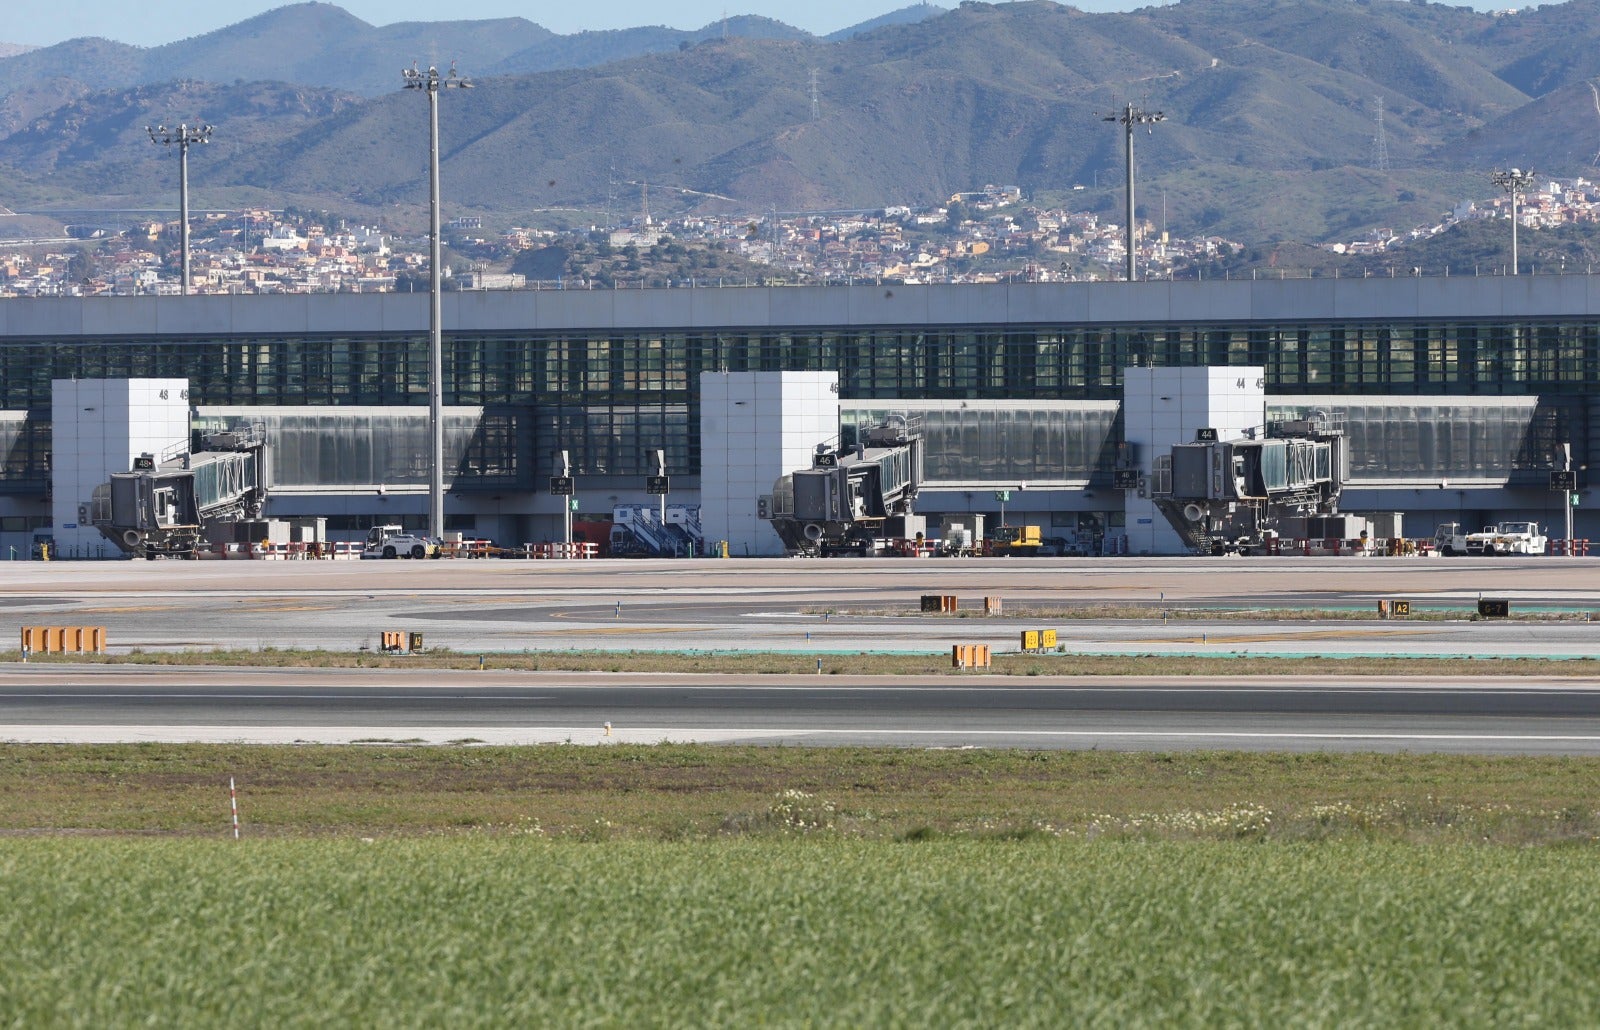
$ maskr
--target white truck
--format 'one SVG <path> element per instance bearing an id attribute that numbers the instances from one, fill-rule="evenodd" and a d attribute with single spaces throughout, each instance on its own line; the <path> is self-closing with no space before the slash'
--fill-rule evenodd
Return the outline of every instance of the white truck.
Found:
<path id="1" fill-rule="evenodd" d="M 428 558 L 441 558 L 442 546 L 438 540 L 407 531 L 398 525 L 383 525 L 370 528 L 361 556 L 364 559 L 390 559 L 402 557 L 419 559 Z"/>
<path id="2" fill-rule="evenodd" d="M 1548 540 L 1537 523 L 1524 521 L 1504 521 L 1475 533 L 1468 534 L 1465 543 L 1465 552 L 1470 555 L 1523 555 L 1546 554 Z"/>
<path id="3" fill-rule="evenodd" d="M 1437 553 L 1447 556 L 1452 556 L 1466 553 L 1467 534 L 1458 522 L 1438 524 L 1433 540 L 1433 550 Z"/>

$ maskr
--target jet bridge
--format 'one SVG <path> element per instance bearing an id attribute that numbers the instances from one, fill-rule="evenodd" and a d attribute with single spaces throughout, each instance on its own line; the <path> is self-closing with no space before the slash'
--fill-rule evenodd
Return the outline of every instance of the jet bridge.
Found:
<path id="1" fill-rule="evenodd" d="M 923 440 L 918 419 L 892 415 L 881 424 L 865 429 L 857 446 L 841 448 L 819 443 L 810 468 L 781 477 L 774 485 L 767 517 L 791 554 L 872 554 L 888 520 L 910 514 L 923 479 Z"/>
<path id="2" fill-rule="evenodd" d="M 1348 454 L 1342 413 L 1318 412 L 1308 418 L 1268 424 L 1263 436 L 1173 445 L 1170 453 L 1156 458 L 1151 480 L 1151 500 L 1196 554 L 1249 553 L 1262 550 L 1280 519 L 1334 515 L 1348 472 Z"/>
<path id="3" fill-rule="evenodd" d="M 193 557 L 205 537 L 208 526 L 258 517 L 268 494 L 264 423 L 238 422 L 222 430 L 195 434 L 187 446 L 180 445 L 162 456 L 146 455 L 136 459 L 133 471 L 112 474 L 110 481 L 95 488 L 86 519 L 125 553 L 137 557 Z"/>

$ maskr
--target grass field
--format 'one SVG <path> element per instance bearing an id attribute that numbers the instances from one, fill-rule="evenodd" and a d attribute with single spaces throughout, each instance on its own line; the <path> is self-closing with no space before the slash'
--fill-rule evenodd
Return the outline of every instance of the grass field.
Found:
<path id="1" fill-rule="evenodd" d="M 655 746 L 485 748 L 473 746 L 0 745 L 0 1026 L 558 1025 L 563 1026 L 1426 1025 L 1591 1024 L 1600 951 L 1600 759 L 1422 755 L 1042 752 Z M 238 783 L 243 838 L 232 840 L 228 778 Z"/>
<path id="2" fill-rule="evenodd" d="M 228 779 L 237 782 L 242 820 L 250 838 L 537 834 L 554 839 L 695 841 L 737 837 L 786 838 L 804 830 L 869 840 L 1031 837 L 1305 841 L 1347 838 L 1419 843 L 1491 843 L 1514 846 L 1594 842 L 1600 835 L 1600 759 L 1582 758 L 1311 753 L 1023 751 L 653 745 L 507 747 L 142 745 L 0 745 L 0 834 L 103 834 L 217 837 L 229 832 Z"/>
<path id="3" fill-rule="evenodd" d="M 476 654 L 437 648 L 420 654 L 395 655 L 269 647 L 257 649 L 34 655 L 32 664 L 112 664 L 127 665 L 304 668 L 374 668 L 732 674 L 813 674 L 818 653 L 559 650 Z M 1461 657 L 1282 656 L 1276 657 L 1226 653 L 1214 656 L 1176 655 L 1117 655 L 998 652 L 993 655 L 991 674 L 1017 676 L 1115 676 L 1134 675 L 1191 677 L 1261 675 L 1514 676 L 1600 677 L 1600 658 L 1552 659 Z M 975 673 L 953 668 L 948 654 L 909 655 L 862 653 L 828 653 L 825 672 L 832 675 L 963 676 Z M 0 651 L 0 663 L 20 661 L 19 651 Z"/>
<path id="4" fill-rule="evenodd" d="M 11 840 L 0 846 L 0 902 L 8 957 L 0 966 L 0 1012 L 8 1025 L 596 1025 L 607 1026 L 852 1025 L 1587 1025 L 1593 1022 L 1593 973 L 1600 965 L 1600 868 L 1591 849 L 1526 849 L 1349 842 L 1315 845 L 1204 842 L 950 841 L 916 843 L 823 838 L 591 844 L 530 839 L 285 840 L 248 842 Z"/>

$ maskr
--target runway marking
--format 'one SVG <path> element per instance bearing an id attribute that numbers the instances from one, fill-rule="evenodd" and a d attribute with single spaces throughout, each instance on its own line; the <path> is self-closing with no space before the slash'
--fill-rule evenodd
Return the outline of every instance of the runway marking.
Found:
<path id="1" fill-rule="evenodd" d="M 177 610 L 179 606 L 171 605 L 158 605 L 152 606 L 100 607 L 76 608 L 71 611 L 76 614 L 105 613 L 156 612 Z"/>
<path id="2" fill-rule="evenodd" d="M 1409 637 L 1434 635 L 1429 629 L 1395 629 L 1377 630 L 1360 628 L 1333 630 L 1298 631 L 1287 628 L 1283 632 L 1274 634 L 1220 633 L 1206 633 L 1202 636 L 1141 638 L 1116 642 L 1123 645 L 1146 644 L 1256 643 L 1272 643 L 1287 644 L 1307 640 L 1370 639 L 1376 637 Z"/>
<path id="3" fill-rule="evenodd" d="M 11 742 L 100 742 L 157 741 L 366 743 L 392 745 L 591 743 L 595 745 L 743 741 L 755 738 L 792 741 L 803 737 L 891 737 L 1103 739 L 1296 740 L 1326 742 L 1349 741 L 1389 741 L 1421 743 L 1600 744 L 1600 735 L 1369 733 L 1278 733 L 1150 731 L 918 730 L 914 729 L 848 730 L 781 728 L 614 727 L 608 736 L 603 728 L 587 724 L 567 726 L 291 726 L 132 724 L 0 726 L 0 740 Z"/>
<path id="4" fill-rule="evenodd" d="M 691 634 L 705 632 L 715 627 L 640 627 L 618 626 L 616 627 L 599 627 L 583 629 L 533 631 L 517 635 L 538 636 L 573 636 L 650 634 L 654 635 L 671 634 Z"/>
<path id="5" fill-rule="evenodd" d="M 364 692 L 344 693 L 281 693 L 221 694 L 210 692 L 176 693 L 158 692 L 99 692 L 87 693 L 63 691 L 44 694 L 6 694 L 6 700 L 168 700 L 231 701 L 283 701 L 287 700 L 330 701 L 480 701 L 498 702 L 511 701 L 555 701 L 555 695 L 527 695 L 508 693 L 477 697 L 458 694 L 434 694 L 418 693 L 382 695 Z"/>
<path id="6" fill-rule="evenodd" d="M 733 599 L 712 604 L 680 605 L 652 599 L 640 601 L 623 601 L 623 611 L 631 615 L 645 612 L 665 610 L 676 613 L 699 612 L 719 612 L 736 603 Z M 561 611 L 549 612 L 548 616 L 553 619 L 568 619 L 597 618 L 612 608 L 611 603 L 603 603 L 577 611 Z M 570 603 L 573 598 L 562 598 Z M 792 616 L 796 613 L 786 613 Z"/>
<path id="7" fill-rule="evenodd" d="M 1482 734 L 1450 733 L 1272 732 L 1245 731 L 1035 730 L 918 730 L 908 729 L 854 730 L 817 729 L 786 731 L 791 734 L 822 735 L 925 735 L 948 736 L 956 735 L 1013 737 L 1100 738 L 1108 737 L 1127 738 L 1151 737 L 1160 738 L 1358 740 L 1407 740 L 1430 741 L 1579 742 L 1600 743 L 1600 735 Z M 776 730 L 753 730 L 764 733 L 784 733 Z"/>
<path id="8" fill-rule="evenodd" d="M 1181 686 L 1150 686 L 1116 683 L 1058 685 L 1012 682 L 1006 676 L 957 684 L 905 685 L 883 684 L 740 684 L 635 682 L 628 673 L 571 673 L 576 681 L 541 685 L 545 689 L 581 692 L 610 689 L 673 693 L 698 692 L 721 694 L 810 693 L 942 694 L 993 690 L 1016 694 L 1135 694 L 1192 697 L 1199 695 L 1235 695 L 1247 697 L 1280 694 L 1327 694 L 1340 696 L 1437 697 L 1454 693 L 1472 696 L 1591 696 L 1600 691 L 1600 683 L 1585 678 L 1572 683 L 1467 683 L 1446 677 L 1434 685 L 1378 685 L 1341 682 L 1272 683 L 1235 687 L 1203 683 Z M 485 684 L 480 682 L 455 684 L 432 683 L 409 689 L 389 684 L 324 688 L 350 692 L 313 694 L 293 685 L 268 689 L 276 692 L 218 693 L 226 684 L 163 691 L 128 689 L 137 683 L 111 682 L 103 690 L 67 689 L 44 693 L 0 692 L 0 703 L 13 699 L 149 699 L 258 700 L 351 698 L 369 700 L 468 699 L 477 690 L 493 701 L 516 696 L 507 692 L 536 686 L 528 683 Z M 16 673 L 19 685 L 45 687 L 78 671 Z M 302 671 L 291 668 L 227 668 L 227 673 L 296 673 Z M 145 673 L 101 673 L 121 679 L 149 679 L 160 671 Z M 433 677 L 443 670 L 397 670 L 414 677 Z M 526 673 L 546 680 L 568 674 L 530 670 Z M 350 668 L 339 671 L 356 675 L 380 670 Z M 495 670 L 496 675 L 517 675 L 522 670 Z M 614 683 L 620 677 L 628 677 L 625 683 Z M 574 702 L 594 703 L 581 697 Z M 425 694 L 421 690 L 448 692 Z"/>

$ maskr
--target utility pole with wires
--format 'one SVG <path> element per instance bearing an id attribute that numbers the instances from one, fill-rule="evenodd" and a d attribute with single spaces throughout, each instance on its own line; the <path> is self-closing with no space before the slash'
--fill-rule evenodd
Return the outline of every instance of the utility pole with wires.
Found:
<path id="1" fill-rule="evenodd" d="M 1102 121 L 1119 122 L 1124 126 L 1126 174 L 1126 280 L 1131 282 L 1136 280 L 1136 243 L 1133 133 L 1136 125 L 1150 126 L 1166 119 L 1162 112 L 1147 112 L 1137 108 L 1129 101 L 1121 115 L 1105 115 Z"/>

